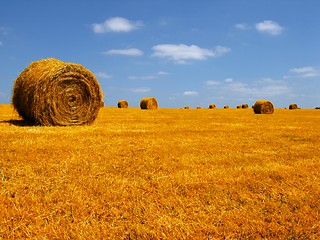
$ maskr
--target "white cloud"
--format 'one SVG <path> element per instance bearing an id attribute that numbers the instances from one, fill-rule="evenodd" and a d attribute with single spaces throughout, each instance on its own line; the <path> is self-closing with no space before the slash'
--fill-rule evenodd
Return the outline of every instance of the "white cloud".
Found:
<path id="1" fill-rule="evenodd" d="M 183 95 L 188 96 L 197 96 L 199 93 L 196 91 L 185 91 L 183 94 Z"/>
<path id="2" fill-rule="evenodd" d="M 204 83 L 208 86 L 216 86 L 222 84 L 218 81 L 214 80 L 209 80 Z"/>
<path id="3" fill-rule="evenodd" d="M 113 18 L 107 19 L 105 22 L 101 23 L 96 23 L 92 24 L 93 31 L 96 33 L 116 32 L 129 32 L 137 29 L 143 26 L 143 23 L 139 21 L 134 22 L 124 18 L 120 17 L 115 17 Z"/>
<path id="4" fill-rule="evenodd" d="M 147 75 L 143 76 L 129 76 L 128 79 L 131 80 L 151 80 L 156 78 L 156 76 L 152 75 Z"/>
<path id="5" fill-rule="evenodd" d="M 161 76 L 165 75 L 169 75 L 169 73 L 164 71 L 160 71 L 156 74 L 159 75 L 163 75 Z"/>
<path id="6" fill-rule="evenodd" d="M 143 55 L 143 52 L 141 50 L 134 48 L 130 48 L 128 49 L 115 49 L 104 52 L 103 53 L 103 54 L 108 55 L 118 55 L 135 56 L 139 56 Z"/>
<path id="7" fill-rule="evenodd" d="M 284 28 L 281 26 L 276 22 L 269 20 L 265 20 L 265 21 L 258 23 L 255 26 L 257 31 L 258 30 L 260 32 L 272 35 L 277 35 L 281 34 Z"/>
<path id="8" fill-rule="evenodd" d="M 208 58 L 209 57 L 217 57 L 222 55 L 230 51 L 230 49 L 222 46 L 218 46 L 213 50 L 205 49 L 195 45 L 190 45 L 190 46 L 183 44 L 176 45 L 174 44 L 161 44 L 153 47 L 154 52 L 151 56 L 161 58 L 166 58 L 175 62 L 175 63 L 182 64 L 188 63 L 188 61 L 195 60 L 204 60 Z"/>
<path id="9" fill-rule="evenodd" d="M 109 79 L 113 77 L 112 76 L 104 72 L 96 72 L 98 73 L 94 73 L 97 78 L 105 79 Z"/>
<path id="10" fill-rule="evenodd" d="M 135 88 L 127 89 L 131 92 L 136 93 L 146 93 L 151 91 L 151 89 L 147 87 L 140 87 L 139 88 Z"/>
<path id="11" fill-rule="evenodd" d="M 239 24 L 235 24 L 235 28 L 242 30 L 246 30 L 251 28 L 248 24 L 244 23 L 237 23 Z"/>
<path id="12" fill-rule="evenodd" d="M 288 71 L 297 74 L 297 76 L 295 77 L 308 78 L 316 77 L 320 76 L 320 68 L 312 66 L 304 66 L 306 67 L 296 68 L 291 69 Z"/>

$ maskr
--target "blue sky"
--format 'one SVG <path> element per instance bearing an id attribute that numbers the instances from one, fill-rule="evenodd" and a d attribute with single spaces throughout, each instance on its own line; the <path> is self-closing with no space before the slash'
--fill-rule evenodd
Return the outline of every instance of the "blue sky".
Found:
<path id="1" fill-rule="evenodd" d="M 37 0 L 0 0 L 0 103 L 9 103 L 14 81 L 22 70 L 34 61 L 52 57 L 63 61 L 81 64 L 94 73 L 103 89 L 106 106 L 115 106 L 120 99 L 127 99 L 130 106 L 139 106 L 139 102 L 142 97 L 153 96 L 157 98 L 160 107 L 208 106 L 211 102 L 222 108 L 226 104 L 232 107 L 244 103 L 252 104 L 258 99 L 267 99 L 272 101 L 276 107 L 287 107 L 291 103 L 295 103 L 304 108 L 313 108 L 320 105 L 320 1 L 316 0 L 201 0 L 195 1 L 163 0 L 159 1 L 145 0 L 76 0 L 72 1 L 54 0 L 43 1 Z"/>

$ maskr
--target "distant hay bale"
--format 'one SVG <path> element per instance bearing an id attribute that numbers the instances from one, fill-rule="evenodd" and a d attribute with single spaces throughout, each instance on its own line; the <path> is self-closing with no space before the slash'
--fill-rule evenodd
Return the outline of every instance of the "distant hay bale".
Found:
<path id="1" fill-rule="evenodd" d="M 14 83 L 12 101 L 13 106 L 22 118 L 32 124 L 49 126 L 51 125 L 56 126 L 79 125 L 92 123 L 96 118 L 100 109 L 104 104 L 102 100 L 103 97 L 101 88 L 93 73 L 88 70 L 79 64 L 63 62 L 54 58 L 50 58 L 33 62 L 22 71 Z"/>
<path id="2" fill-rule="evenodd" d="M 224 108 L 224 109 L 228 109 L 229 107 L 229 105 L 225 105 Z"/>
<path id="3" fill-rule="evenodd" d="M 267 100 L 257 100 L 254 105 L 253 108 L 255 114 L 272 114 L 274 111 L 274 106 L 272 102 Z"/>
<path id="4" fill-rule="evenodd" d="M 209 109 L 215 109 L 216 107 L 216 105 L 214 104 L 210 104 L 209 107 Z"/>
<path id="5" fill-rule="evenodd" d="M 243 109 L 247 109 L 248 108 L 248 104 L 242 104 L 241 106 Z"/>
<path id="6" fill-rule="evenodd" d="M 117 105 L 119 109 L 120 108 L 128 108 L 128 102 L 125 100 L 119 100 Z"/>
<path id="7" fill-rule="evenodd" d="M 290 104 L 289 107 L 290 110 L 298 109 L 298 105 L 294 103 L 292 104 Z"/>
<path id="8" fill-rule="evenodd" d="M 197 106 L 196 109 L 201 109 L 201 107 L 199 106 Z"/>
<path id="9" fill-rule="evenodd" d="M 152 97 L 148 97 L 146 98 L 142 98 L 140 102 L 140 108 L 143 109 L 157 109 L 158 107 L 158 103 L 156 99 L 157 98 Z"/>
<path id="10" fill-rule="evenodd" d="M 189 106 L 185 106 L 184 109 L 189 109 L 190 107 Z"/>
<path id="11" fill-rule="evenodd" d="M 242 108 L 242 105 L 236 105 L 238 106 L 235 108 L 240 109 Z"/>

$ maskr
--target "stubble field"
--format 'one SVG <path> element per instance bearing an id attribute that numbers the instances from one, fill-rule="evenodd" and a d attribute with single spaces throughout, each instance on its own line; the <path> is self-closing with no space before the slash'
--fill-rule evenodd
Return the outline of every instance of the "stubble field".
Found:
<path id="1" fill-rule="evenodd" d="M 320 239 L 320 127 L 320 110 L 300 109 L 296 110 L 278 109 L 271 115 L 255 115 L 251 109 L 173 109 L 141 110 L 137 108 L 122 109 L 107 107 L 102 108 L 94 125 L 71 127 L 51 127 L 25 126 L 10 105 L 0 105 L 0 239 L 159 239 Z"/>

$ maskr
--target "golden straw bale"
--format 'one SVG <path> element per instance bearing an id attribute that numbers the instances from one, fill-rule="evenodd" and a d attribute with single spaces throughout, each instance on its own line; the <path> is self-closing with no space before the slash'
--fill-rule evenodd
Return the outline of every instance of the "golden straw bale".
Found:
<path id="1" fill-rule="evenodd" d="M 259 114 L 270 114 L 274 113 L 274 106 L 272 102 L 268 100 L 257 100 L 254 105 L 253 107 L 254 113 Z"/>
<path id="2" fill-rule="evenodd" d="M 215 109 L 216 107 L 216 105 L 214 104 L 210 104 L 209 107 L 209 109 Z"/>
<path id="3" fill-rule="evenodd" d="M 142 98 L 140 102 L 140 108 L 143 109 L 157 109 L 158 107 L 158 103 L 156 99 L 157 98 L 151 97 L 145 97 L 147 98 Z"/>
<path id="4" fill-rule="evenodd" d="M 189 109 L 190 107 L 189 106 L 185 106 L 184 109 Z"/>
<path id="5" fill-rule="evenodd" d="M 290 104 L 289 107 L 290 110 L 298 109 L 298 105 L 294 103 L 292 104 Z"/>
<path id="6" fill-rule="evenodd" d="M 244 109 L 247 109 L 248 108 L 248 104 L 242 104 L 242 106 L 240 106 Z"/>
<path id="7" fill-rule="evenodd" d="M 201 107 L 199 106 L 197 106 L 196 109 L 201 109 Z"/>
<path id="8" fill-rule="evenodd" d="M 120 108 L 128 108 L 128 102 L 125 100 L 119 100 L 117 105 L 119 109 Z"/>
<path id="9" fill-rule="evenodd" d="M 238 106 L 235 108 L 240 109 L 242 108 L 242 105 L 236 105 Z"/>
<path id="10" fill-rule="evenodd" d="M 96 119 L 101 106 L 103 106 L 103 96 L 101 88 L 93 73 L 88 70 L 79 64 L 63 62 L 54 58 L 50 58 L 33 62 L 22 71 L 14 83 L 12 101 L 13 106 L 22 118 L 32 124 L 49 126 L 52 125 L 61 125 L 59 126 L 90 124 Z"/>
<path id="11" fill-rule="evenodd" d="M 228 109 L 229 107 L 229 105 L 225 105 L 224 108 L 224 109 Z"/>

